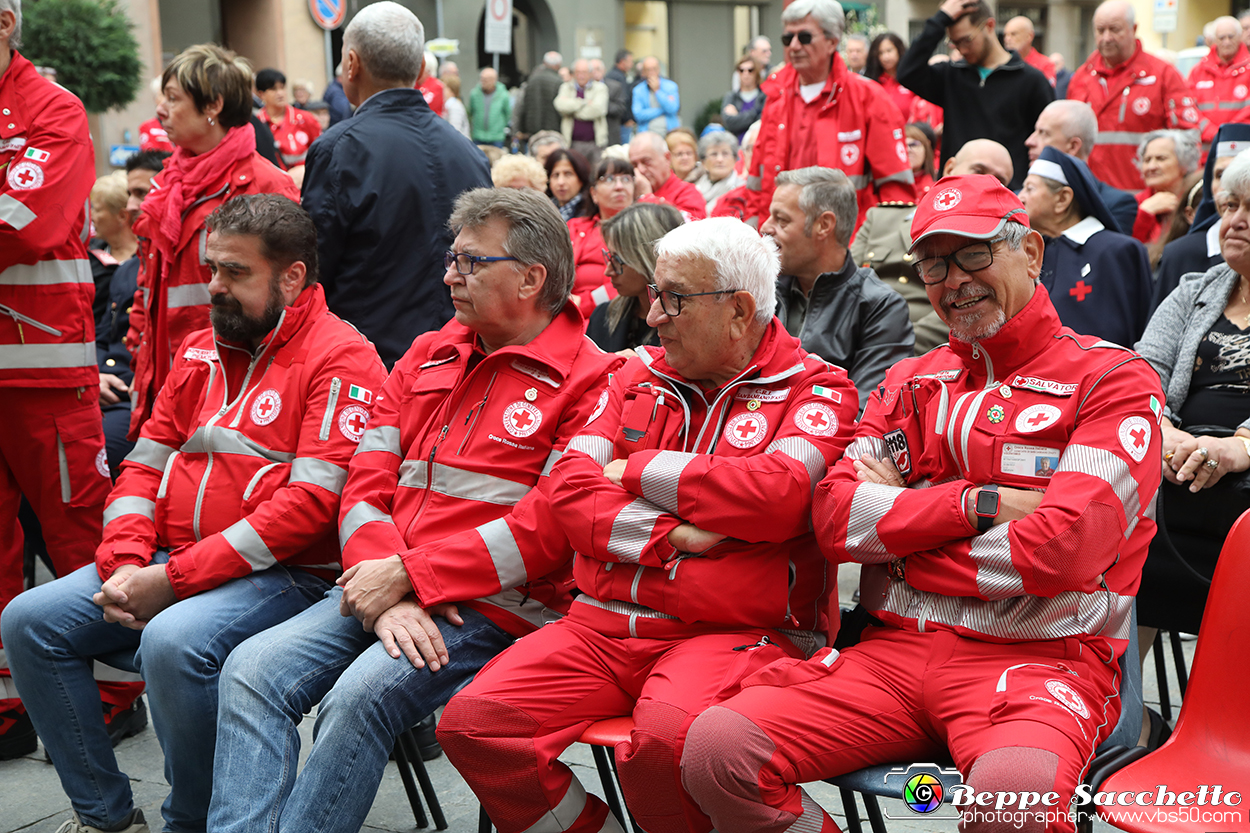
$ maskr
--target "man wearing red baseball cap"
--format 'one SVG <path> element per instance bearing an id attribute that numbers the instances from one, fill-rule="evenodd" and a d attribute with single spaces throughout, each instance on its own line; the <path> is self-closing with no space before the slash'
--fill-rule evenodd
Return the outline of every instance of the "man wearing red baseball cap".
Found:
<path id="1" fill-rule="evenodd" d="M 1043 244 L 1017 197 L 990 176 L 946 177 L 919 202 L 912 228 L 916 264 L 934 308 L 950 328 L 951 343 L 894 365 L 870 399 L 850 447 L 816 489 L 812 529 L 830 562 L 862 562 L 861 595 L 869 623 L 857 645 L 820 651 L 809 661 L 782 661 L 744 680 L 742 693 L 702 713 L 688 731 L 682 765 L 684 785 L 721 832 L 837 829 L 831 819 L 798 785 L 882 763 L 952 759 L 972 791 L 1057 794 L 1054 805 L 996 812 L 993 805 L 965 807 L 962 830 L 1074 830 L 1067 808 L 1095 749 L 1116 725 L 1120 709 L 1117 659 L 1128 644 L 1133 599 L 1154 525 L 1149 511 L 1159 479 L 1161 391 L 1156 373 L 1135 353 L 1064 328 L 1039 282 Z M 1058 466 L 1039 477 L 1040 460 L 1058 458 Z M 938 804 L 916 801 L 916 812 L 932 812 Z"/>

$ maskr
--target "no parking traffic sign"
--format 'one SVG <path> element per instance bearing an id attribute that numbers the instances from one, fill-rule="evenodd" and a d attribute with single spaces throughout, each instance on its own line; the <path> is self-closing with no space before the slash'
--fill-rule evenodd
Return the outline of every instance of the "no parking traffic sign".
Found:
<path id="1" fill-rule="evenodd" d="M 344 22 L 346 11 L 346 0 L 309 0 L 309 8 L 314 21 L 322 28 L 328 31 L 338 28 Z"/>

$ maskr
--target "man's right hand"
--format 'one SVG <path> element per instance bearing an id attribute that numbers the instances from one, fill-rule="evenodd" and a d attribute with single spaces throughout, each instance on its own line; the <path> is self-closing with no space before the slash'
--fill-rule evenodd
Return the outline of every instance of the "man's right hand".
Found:
<path id="1" fill-rule="evenodd" d="M 414 668 L 421 669 L 428 664 L 431 671 L 437 671 L 448 663 L 449 656 L 438 626 L 427 612 L 411 598 L 406 598 L 388 609 L 378 616 L 373 628 L 389 655 L 396 659 L 405 655 Z M 453 606 L 444 616 L 454 624 L 463 624 Z"/>
<path id="2" fill-rule="evenodd" d="M 1036 510 L 1044 498 L 1045 492 L 1007 487 L 999 487 L 999 515 L 992 521 L 995 526 L 1024 518 Z M 978 487 L 968 491 L 965 505 L 965 509 L 969 524 L 976 528 L 978 517 L 975 512 L 975 505 L 982 488 Z"/>
<path id="3" fill-rule="evenodd" d="M 946 13 L 953 21 L 957 21 L 962 17 L 976 8 L 977 4 L 976 0 L 945 0 L 940 7 L 940 11 Z"/>
<path id="4" fill-rule="evenodd" d="M 133 615 L 123 610 L 120 605 L 125 604 L 128 600 L 127 596 L 120 588 L 132 574 L 139 570 L 141 566 L 134 564 L 123 564 L 116 569 L 107 581 L 103 582 L 100 592 L 94 594 L 92 601 L 103 608 L 102 615 L 106 621 L 124 623 L 132 623 L 136 620 Z"/>
<path id="5" fill-rule="evenodd" d="M 647 80 L 648 86 L 653 92 L 658 92 L 660 88 L 660 79 L 658 75 Z"/>
<path id="6" fill-rule="evenodd" d="M 707 531 L 689 523 L 683 523 L 673 529 L 667 536 L 668 543 L 676 548 L 679 552 L 693 554 L 702 553 L 729 536 L 724 534 Z"/>
<path id="7" fill-rule="evenodd" d="M 122 396 L 129 397 L 130 390 L 126 383 L 115 375 L 107 373 L 99 373 L 99 399 L 101 406 L 116 404 L 122 401 Z"/>

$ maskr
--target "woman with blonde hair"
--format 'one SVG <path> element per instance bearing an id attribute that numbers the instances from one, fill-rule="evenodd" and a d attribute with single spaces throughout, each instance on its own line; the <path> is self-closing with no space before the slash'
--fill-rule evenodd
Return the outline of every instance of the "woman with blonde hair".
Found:
<path id="1" fill-rule="evenodd" d="M 533 189 L 545 194 L 547 189 L 547 173 L 542 164 L 532 157 L 520 154 L 506 154 L 493 163 L 491 169 L 492 182 L 496 188 Z"/>
<path id="2" fill-rule="evenodd" d="M 703 167 L 699 162 L 698 139 L 691 128 L 679 127 L 668 132 L 665 139 L 670 152 L 671 165 L 676 176 L 685 182 L 694 183 L 706 173 Z"/>

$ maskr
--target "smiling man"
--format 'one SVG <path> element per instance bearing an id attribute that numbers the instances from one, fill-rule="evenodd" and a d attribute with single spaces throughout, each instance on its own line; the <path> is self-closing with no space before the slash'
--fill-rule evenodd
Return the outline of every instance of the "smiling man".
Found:
<path id="1" fill-rule="evenodd" d="M 917 266 L 933 305 L 950 327 L 951 343 L 895 365 L 871 397 L 848 452 L 816 489 L 812 524 L 829 560 L 862 562 L 861 595 L 873 619 L 858 644 L 769 670 L 735 697 L 702 713 L 687 732 L 682 782 L 722 833 L 837 830 L 833 822 L 798 785 L 889 761 L 939 759 L 948 753 L 974 791 L 1057 792 L 1064 809 L 1093 750 L 1115 725 L 1119 711 L 1117 658 L 1127 647 L 1133 599 L 1154 527 L 1150 506 L 1160 478 L 1160 379 L 1141 356 L 1063 328 L 1039 278 L 1043 244 L 1016 197 L 990 176 L 943 178 L 918 206 L 912 228 Z M 1063 813 L 1048 821 L 978 812 L 963 817 L 963 831 L 1073 831 Z M 1053 472 L 1038 473 L 1037 457 L 1059 458 Z"/>

